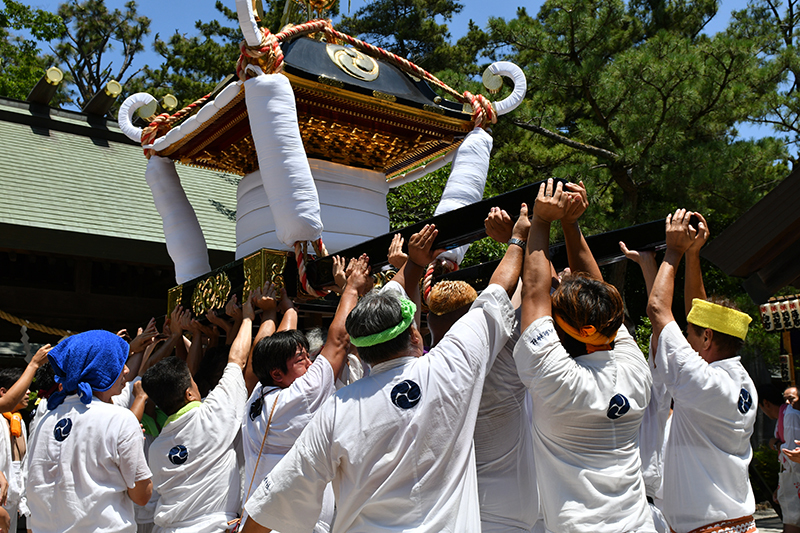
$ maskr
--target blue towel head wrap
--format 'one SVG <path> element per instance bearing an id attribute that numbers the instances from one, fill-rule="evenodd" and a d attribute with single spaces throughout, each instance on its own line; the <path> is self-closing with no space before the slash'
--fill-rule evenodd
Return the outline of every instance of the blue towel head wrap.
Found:
<path id="1" fill-rule="evenodd" d="M 102 330 L 92 330 L 66 338 L 54 347 L 47 355 L 55 373 L 55 381 L 62 385 L 62 389 L 52 394 L 48 400 L 48 409 L 52 410 L 60 405 L 67 395 L 76 391 L 83 403 L 88 405 L 92 400 L 93 391 L 104 392 L 113 386 L 123 369 L 129 353 L 129 346 L 123 339 L 111 332 Z"/>

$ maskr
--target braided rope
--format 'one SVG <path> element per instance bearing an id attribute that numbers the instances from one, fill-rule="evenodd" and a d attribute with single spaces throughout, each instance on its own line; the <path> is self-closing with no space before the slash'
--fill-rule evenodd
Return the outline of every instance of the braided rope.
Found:
<path id="1" fill-rule="evenodd" d="M 309 283 L 305 266 L 307 251 L 305 242 L 298 241 L 294 243 L 295 255 L 298 271 L 298 275 L 302 289 L 311 296 L 317 298 L 325 297 L 330 291 L 324 290 L 317 290 Z M 324 245 L 321 238 L 311 242 L 312 246 L 315 251 L 317 257 L 324 257 L 328 255 L 327 250 Z"/>
<path id="2" fill-rule="evenodd" d="M 439 258 L 431 262 L 427 268 L 422 283 L 422 293 L 423 299 L 427 307 L 429 300 L 429 296 L 433 287 L 432 281 L 435 275 L 457 271 L 460 266 L 455 262 L 446 258 Z"/>
<path id="3" fill-rule="evenodd" d="M 19 326 L 24 326 L 30 329 L 61 337 L 74 335 L 76 333 L 69 330 L 57 329 L 16 317 L 0 310 L 0 318 Z"/>
<path id="4" fill-rule="evenodd" d="M 143 146 L 152 145 L 156 139 L 167 133 L 171 129 L 173 124 L 188 114 L 193 112 L 196 108 L 202 105 L 210 98 L 210 94 L 207 94 L 178 111 L 172 115 L 165 113 L 159 115 L 146 127 L 142 129 L 141 144 Z M 144 149 L 145 156 L 149 159 L 155 152 L 153 149 Z"/>

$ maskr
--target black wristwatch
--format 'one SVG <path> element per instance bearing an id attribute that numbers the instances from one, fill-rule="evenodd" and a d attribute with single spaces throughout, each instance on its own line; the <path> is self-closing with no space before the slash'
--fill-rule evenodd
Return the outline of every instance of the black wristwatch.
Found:
<path id="1" fill-rule="evenodd" d="M 524 251 L 526 248 L 527 241 L 513 237 L 508 241 L 508 243 L 506 244 L 512 245 L 516 245 L 520 246 Z"/>

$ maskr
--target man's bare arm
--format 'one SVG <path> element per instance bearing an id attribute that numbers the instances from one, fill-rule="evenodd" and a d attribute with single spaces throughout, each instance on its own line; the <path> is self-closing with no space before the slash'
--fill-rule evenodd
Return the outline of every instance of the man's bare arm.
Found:
<path id="1" fill-rule="evenodd" d="M 349 343 L 349 336 L 345 327 L 347 317 L 358 302 L 358 298 L 366 292 L 371 281 L 370 279 L 369 258 L 364 254 L 358 259 L 352 259 L 346 271 L 347 281 L 342 294 L 333 320 L 328 331 L 327 341 L 324 346 L 320 355 L 326 358 L 331 365 L 336 379 L 340 377 L 347 360 L 347 350 Z"/>
<path id="2" fill-rule="evenodd" d="M 568 199 L 564 196 L 561 182 L 554 189 L 552 178 L 547 183 L 540 186 L 535 205 L 530 227 L 523 273 L 522 304 L 521 313 L 521 330 L 525 330 L 536 320 L 544 316 L 548 316 L 552 313 L 550 294 L 550 290 L 552 283 L 552 267 L 549 256 L 549 238 L 551 223 L 563 216 L 565 203 Z"/>
<path id="3" fill-rule="evenodd" d="M 694 213 L 698 218 L 697 237 L 689 248 L 685 254 L 685 275 L 684 294 L 685 312 L 687 317 L 692 307 L 692 301 L 696 298 L 706 300 L 706 295 L 702 275 L 700 259 L 700 251 L 707 240 L 710 234 L 706 221 L 702 215 L 696 212 Z"/>
<path id="4" fill-rule="evenodd" d="M 648 300 L 647 313 L 652 323 L 653 331 L 651 345 L 657 346 L 659 335 L 666 325 L 674 320 L 672 310 L 675 276 L 682 257 L 696 237 L 696 230 L 689 225 L 689 219 L 692 214 L 684 209 L 680 209 L 666 217 L 666 243 L 667 247 L 664 259 L 659 269 Z"/>
<path id="5" fill-rule="evenodd" d="M 595 279 L 603 280 L 600 269 L 580 229 L 578 221 L 588 206 L 588 196 L 582 181 L 577 184 L 569 183 L 565 186 L 567 198 L 565 205 L 565 213 L 561 219 L 569 265 L 572 272 L 583 272 Z"/>

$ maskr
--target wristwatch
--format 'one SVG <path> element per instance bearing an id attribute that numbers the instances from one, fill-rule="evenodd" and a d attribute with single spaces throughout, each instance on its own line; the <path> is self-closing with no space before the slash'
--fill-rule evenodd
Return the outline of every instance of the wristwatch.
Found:
<path id="1" fill-rule="evenodd" d="M 527 241 L 513 237 L 508 241 L 509 246 L 510 245 L 516 245 L 520 246 L 524 251 L 526 248 Z"/>

